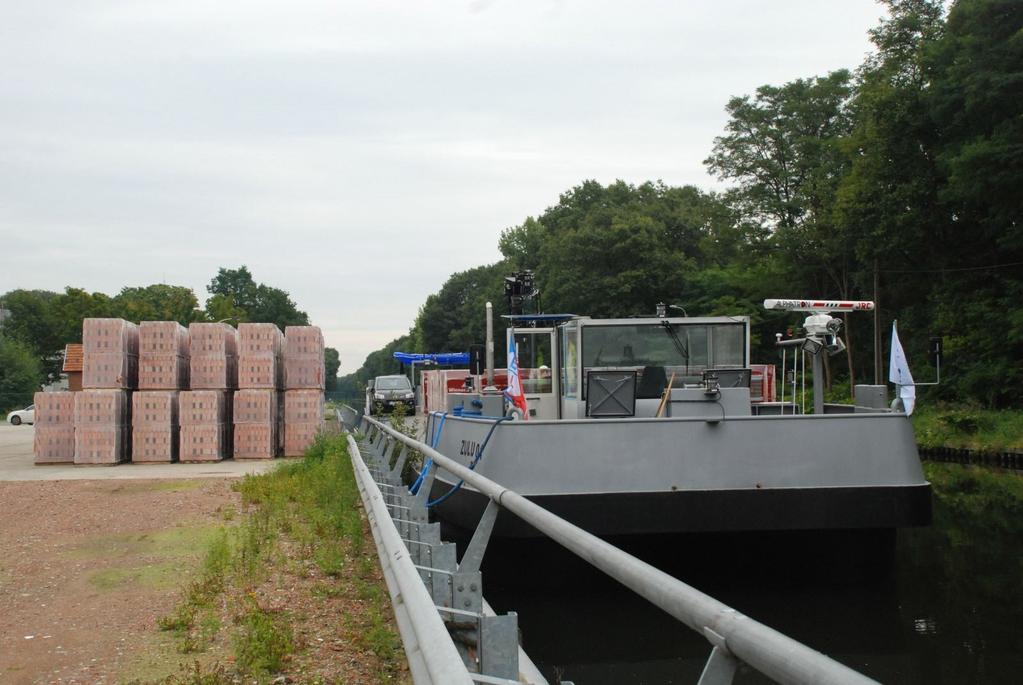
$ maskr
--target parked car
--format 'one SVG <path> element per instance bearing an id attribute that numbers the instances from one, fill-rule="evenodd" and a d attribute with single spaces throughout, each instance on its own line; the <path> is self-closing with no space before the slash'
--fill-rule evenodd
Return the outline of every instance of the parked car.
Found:
<path id="1" fill-rule="evenodd" d="M 408 378 L 403 375 L 377 376 L 367 390 L 367 412 L 371 414 L 379 414 L 388 412 L 398 405 L 407 406 L 409 414 L 413 413 L 415 408 L 415 394 Z"/>
<path id="2" fill-rule="evenodd" d="M 24 409 L 13 411 L 9 413 L 7 419 L 11 424 L 16 426 L 23 423 L 34 424 L 34 404 Z"/>

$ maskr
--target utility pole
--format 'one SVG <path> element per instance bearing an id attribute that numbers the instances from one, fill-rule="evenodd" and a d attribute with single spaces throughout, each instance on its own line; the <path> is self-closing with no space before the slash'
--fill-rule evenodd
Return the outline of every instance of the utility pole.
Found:
<path id="1" fill-rule="evenodd" d="M 881 303 L 879 297 L 879 270 L 878 259 L 875 255 L 873 269 L 873 296 L 875 308 L 874 309 L 874 385 L 882 385 L 882 355 L 881 342 L 880 315 Z"/>

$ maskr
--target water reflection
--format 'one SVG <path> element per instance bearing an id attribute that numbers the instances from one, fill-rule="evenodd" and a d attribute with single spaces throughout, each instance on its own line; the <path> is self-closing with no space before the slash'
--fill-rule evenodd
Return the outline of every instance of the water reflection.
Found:
<path id="1" fill-rule="evenodd" d="M 882 682 L 917 684 L 1014 683 L 1023 679 L 1023 597 L 1021 543 L 1013 530 L 982 516 L 963 517 L 951 503 L 936 499 L 934 527 L 901 531 L 896 540 L 859 535 L 732 536 L 676 539 L 632 548 L 632 552 L 745 613 Z M 518 611 L 524 646 L 554 683 L 559 675 L 580 685 L 612 683 L 696 683 L 709 652 L 709 644 L 690 630 L 551 544 L 521 543 L 489 551 L 484 575 L 487 595 L 497 609 Z M 735 683 L 769 682 L 755 673 L 740 671 Z M 887 556 L 895 568 L 867 561 Z"/>

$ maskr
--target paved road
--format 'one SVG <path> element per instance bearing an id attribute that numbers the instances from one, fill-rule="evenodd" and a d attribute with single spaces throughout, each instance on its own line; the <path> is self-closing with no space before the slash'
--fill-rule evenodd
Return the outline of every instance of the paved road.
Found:
<path id="1" fill-rule="evenodd" d="M 0 422 L 0 481 L 115 479 L 175 479 L 225 477 L 237 477 L 249 473 L 260 473 L 268 470 L 282 460 L 262 461 L 240 461 L 228 460 L 217 463 L 195 464 L 124 464 L 113 466 L 34 465 L 33 447 L 34 429 L 31 425 L 14 426 Z"/>

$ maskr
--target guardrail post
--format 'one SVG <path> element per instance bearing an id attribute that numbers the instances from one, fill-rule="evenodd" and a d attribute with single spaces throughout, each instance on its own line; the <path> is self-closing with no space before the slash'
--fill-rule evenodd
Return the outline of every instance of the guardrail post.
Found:
<path id="1" fill-rule="evenodd" d="M 731 685 L 738 663 L 723 646 L 715 645 L 712 650 L 709 658 L 701 675 L 698 685 Z"/>
<path id="2" fill-rule="evenodd" d="M 479 642 L 480 646 L 479 669 L 480 673 L 491 676 L 513 680 L 518 680 L 518 633 L 517 614 L 509 611 L 506 615 L 496 616 L 481 616 Z"/>
<path id="3" fill-rule="evenodd" d="M 395 483 L 401 483 L 401 475 L 410 452 L 408 446 L 403 444 L 402 449 L 393 467 L 391 468 L 390 477 Z"/>

